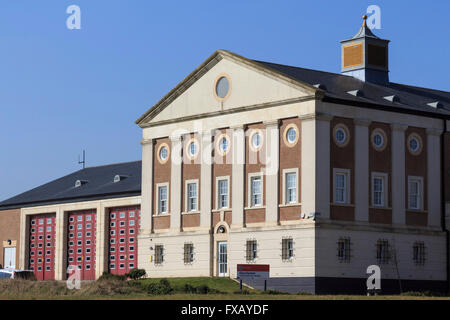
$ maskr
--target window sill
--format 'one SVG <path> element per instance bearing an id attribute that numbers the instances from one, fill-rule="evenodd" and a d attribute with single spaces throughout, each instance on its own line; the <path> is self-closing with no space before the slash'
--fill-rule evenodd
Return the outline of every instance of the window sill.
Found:
<path id="1" fill-rule="evenodd" d="M 346 203 L 333 203 L 335 202 L 329 204 L 333 206 L 344 207 L 355 207 L 355 205 L 354 204 Z"/>
<path id="2" fill-rule="evenodd" d="M 251 207 L 245 207 L 244 210 L 251 210 L 264 209 L 267 207 L 265 206 L 253 206 Z"/>
<path id="3" fill-rule="evenodd" d="M 428 213 L 428 212 L 427 210 L 417 209 L 408 209 L 407 207 L 406 211 L 408 212 L 421 213 Z"/>
<path id="4" fill-rule="evenodd" d="M 188 212 L 183 212 L 180 214 L 184 215 L 197 214 L 201 213 L 199 212 L 201 211 L 190 211 Z"/>
<path id="5" fill-rule="evenodd" d="M 210 212 L 214 213 L 218 213 L 223 212 L 232 211 L 232 208 L 223 208 L 219 209 L 215 209 Z"/>
<path id="6" fill-rule="evenodd" d="M 163 213 L 159 214 L 154 214 L 153 217 L 159 217 L 170 216 L 170 213 Z"/>
<path id="7" fill-rule="evenodd" d="M 280 209 L 281 208 L 286 207 L 297 207 L 301 206 L 301 203 L 290 203 L 286 204 L 279 204 Z"/>
<path id="8" fill-rule="evenodd" d="M 392 210 L 392 207 L 378 206 L 370 206 L 369 209 L 375 209 L 388 210 Z"/>

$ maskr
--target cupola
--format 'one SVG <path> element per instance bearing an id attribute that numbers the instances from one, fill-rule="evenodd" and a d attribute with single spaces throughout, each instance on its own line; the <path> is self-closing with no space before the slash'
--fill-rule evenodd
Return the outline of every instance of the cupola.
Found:
<path id="1" fill-rule="evenodd" d="M 347 75 L 352 76 L 366 82 L 370 82 L 382 85 L 389 85 L 388 51 L 389 40 L 381 39 L 374 35 L 368 27 L 366 21 L 368 16 L 364 15 L 363 18 L 363 23 L 357 34 L 350 39 L 341 41 L 342 61 L 342 66 L 341 73 Z"/>

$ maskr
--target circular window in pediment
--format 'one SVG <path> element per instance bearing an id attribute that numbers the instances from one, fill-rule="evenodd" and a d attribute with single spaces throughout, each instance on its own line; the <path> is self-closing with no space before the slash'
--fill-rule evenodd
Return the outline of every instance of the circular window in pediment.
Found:
<path id="1" fill-rule="evenodd" d="M 220 74 L 215 81 L 214 86 L 214 95 L 217 100 L 221 101 L 221 102 L 226 100 L 229 96 L 231 92 L 231 80 L 229 76 L 225 74 Z"/>

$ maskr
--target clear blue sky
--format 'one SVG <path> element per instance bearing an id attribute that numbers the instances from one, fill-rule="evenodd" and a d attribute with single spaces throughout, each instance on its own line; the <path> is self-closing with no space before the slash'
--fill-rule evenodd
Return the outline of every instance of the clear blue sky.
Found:
<path id="1" fill-rule="evenodd" d="M 374 32 L 379 36 L 390 40 L 390 75 L 391 81 L 450 91 L 450 28 L 448 21 L 450 2 L 446 0 L 420 1 L 249 1 L 226 1 L 70 0 L 0 1 L 0 201 L 79 169 L 77 158 L 84 148 L 87 152 L 87 166 L 141 159 L 140 139 L 142 134 L 134 121 L 217 49 L 227 49 L 250 58 L 334 72 L 340 72 L 340 40 L 353 36 L 361 24 L 361 18 L 369 5 L 374 4 L 381 8 L 382 29 Z M 81 7 L 81 30 L 67 30 L 66 25 L 66 8 L 73 3 Z"/>

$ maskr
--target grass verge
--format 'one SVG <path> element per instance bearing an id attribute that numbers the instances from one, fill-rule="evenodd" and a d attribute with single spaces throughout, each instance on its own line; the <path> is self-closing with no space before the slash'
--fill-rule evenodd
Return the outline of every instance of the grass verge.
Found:
<path id="1" fill-rule="evenodd" d="M 115 299 L 190 300 L 313 300 L 436 300 L 441 299 L 450 300 L 450 297 L 440 297 L 429 294 L 411 293 L 393 296 L 378 296 L 370 297 L 364 296 L 330 295 L 285 294 L 278 292 L 268 292 L 264 293 L 246 288 L 240 293 L 239 288 L 239 283 L 227 278 L 179 278 L 161 279 L 157 278 L 127 281 L 122 278 L 108 276 L 92 282 L 83 282 L 80 290 L 69 290 L 64 281 L 39 281 L 0 279 L 0 299 L 51 299 L 55 300 L 72 299 L 76 300 Z"/>

